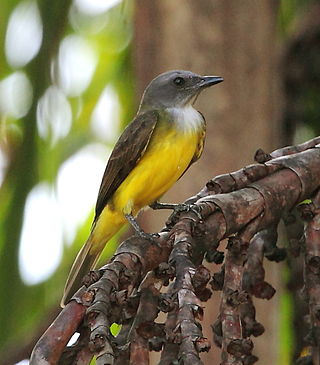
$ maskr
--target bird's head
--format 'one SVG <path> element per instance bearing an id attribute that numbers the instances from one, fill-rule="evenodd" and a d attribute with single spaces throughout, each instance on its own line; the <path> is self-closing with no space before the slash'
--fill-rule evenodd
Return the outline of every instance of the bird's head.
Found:
<path id="1" fill-rule="evenodd" d="M 177 70 L 162 73 L 151 81 L 145 90 L 140 105 L 140 110 L 143 111 L 152 109 L 175 108 L 183 107 L 193 102 L 202 90 L 206 88 L 224 81 L 222 77 L 214 76 L 201 76 L 189 71 Z"/>

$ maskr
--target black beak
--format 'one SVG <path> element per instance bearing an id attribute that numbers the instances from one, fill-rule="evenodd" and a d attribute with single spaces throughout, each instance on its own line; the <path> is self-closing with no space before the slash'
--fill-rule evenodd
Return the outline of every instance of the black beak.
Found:
<path id="1" fill-rule="evenodd" d="M 217 76 L 203 76 L 202 79 L 200 87 L 202 88 L 206 88 L 224 81 L 225 80 L 221 77 Z"/>

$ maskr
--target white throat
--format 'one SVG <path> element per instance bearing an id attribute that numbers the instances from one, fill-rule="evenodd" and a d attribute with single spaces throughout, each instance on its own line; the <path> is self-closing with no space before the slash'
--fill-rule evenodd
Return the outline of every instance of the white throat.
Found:
<path id="1" fill-rule="evenodd" d="M 192 132 L 197 131 L 204 125 L 204 120 L 201 114 L 190 104 L 182 107 L 178 107 L 168 108 L 165 110 L 172 116 L 175 123 L 177 127 L 181 130 L 185 132 Z"/>

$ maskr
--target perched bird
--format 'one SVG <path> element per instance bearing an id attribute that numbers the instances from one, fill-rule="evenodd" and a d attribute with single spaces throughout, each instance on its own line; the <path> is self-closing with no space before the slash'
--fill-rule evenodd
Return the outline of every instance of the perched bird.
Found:
<path id="1" fill-rule="evenodd" d="M 80 287 L 84 276 L 94 268 L 101 253 L 107 242 L 128 220 L 139 234 L 143 235 L 143 231 L 139 227 L 134 218 L 141 209 L 158 201 L 162 196 L 202 154 L 206 131 L 206 124 L 203 115 L 193 108 L 193 104 L 201 91 L 206 88 L 222 82 L 223 78 L 215 76 L 201 76 L 188 71 L 176 70 L 161 74 L 151 81 L 144 92 L 137 115 L 124 131 L 118 140 L 109 158 L 103 177 L 98 195 L 92 228 L 88 239 L 76 257 L 67 280 L 61 304 L 64 305 Z"/>

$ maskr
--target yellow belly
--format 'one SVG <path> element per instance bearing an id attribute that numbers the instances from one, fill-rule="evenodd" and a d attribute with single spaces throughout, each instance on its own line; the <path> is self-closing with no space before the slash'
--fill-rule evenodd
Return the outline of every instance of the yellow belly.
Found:
<path id="1" fill-rule="evenodd" d="M 158 199 L 177 181 L 186 170 L 195 154 L 201 136 L 200 132 L 195 131 L 184 133 L 178 132 L 174 129 L 168 129 L 164 126 L 155 131 L 146 151 L 141 159 L 119 187 L 114 194 L 111 201 L 106 206 L 101 213 L 95 225 L 92 239 L 99 245 L 103 244 L 111 238 L 126 222 L 125 214 L 131 214 L 135 215 L 142 209 Z"/>
<path id="2" fill-rule="evenodd" d="M 126 214 L 131 213 L 134 215 L 141 209 L 158 199 L 177 181 L 187 168 L 195 153 L 197 146 L 199 137 L 198 133 L 193 133 L 179 134 L 174 130 L 170 130 L 168 134 L 160 130 L 154 137 L 150 143 L 147 150 L 142 158 L 120 186 L 117 190 L 112 200 L 116 211 L 120 211 Z"/>

